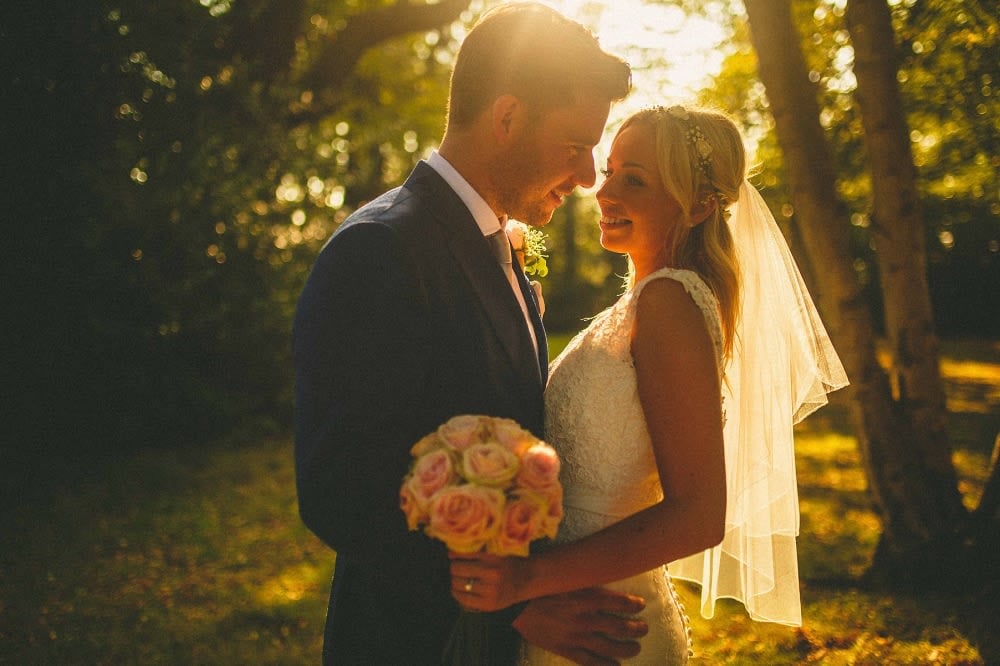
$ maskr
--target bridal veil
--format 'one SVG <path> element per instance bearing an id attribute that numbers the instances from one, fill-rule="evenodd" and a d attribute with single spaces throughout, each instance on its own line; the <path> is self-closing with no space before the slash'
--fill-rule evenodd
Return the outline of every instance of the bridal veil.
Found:
<path id="1" fill-rule="evenodd" d="M 670 576 L 701 584 L 701 615 L 712 618 L 717 598 L 728 597 L 743 603 L 752 619 L 796 626 L 801 624 L 796 538 L 799 531 L 799 510 L 794 451 L 793 425 L 827 403 L 827 393 L 847 385 L 848 379 L 777 224 L 757 190 L 745 179 L 728 222 L 738 254 L 742 283 L 741 309 L 732 357 L 727 366 L 723 390 L 726 419 L 724 430 L 728 497 L 725 535 L 720 545 L 670 564 Z"/>

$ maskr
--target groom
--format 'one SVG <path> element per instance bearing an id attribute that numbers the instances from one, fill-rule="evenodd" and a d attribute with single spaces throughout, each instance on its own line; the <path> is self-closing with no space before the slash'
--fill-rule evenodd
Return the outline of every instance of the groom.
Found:
<path id="1" fill-rule="evenodd" d="M 397 496 L 413 443 L 456 414 L 482 414 L 511 418 L 541 437 L 543 433 L 543 389 L 547 373 L 546 339 L 534 293 L 521 271 L 501 268 L 488 240 L 507 216 L 541 226 L 576 185 L 589 187 L 596 181 L 592 150 L 601 137 L 611 103 L 626 96 L 631 82 L 628 64 L 602 50 L 587 29 L 539 4 L 517 3 L 494 8 L 468 33 L 452 74 L 446 133 L 439 150 L 417 165 L 405 183 L 353 213 L 321 251 L 298 303 L 293 338 L 296 378 L 296 469 L 300 513 L 307 526 L 338 553 L 325 631 L 324 664 L 437 664 L 459 609 L 450 592 L 448 561 L 443 545 L 421 533 L 409 532 Z M 495 664 L 514 664 L 518 636 L 583 663 L 609 663 L 638 651 L 637 644 L 612 642 L 605 635 L 635 636 L 645 629 L 614 614 L 637 613 L 642 601 L 598 590 L 541 599 L 492 615 Z"/>

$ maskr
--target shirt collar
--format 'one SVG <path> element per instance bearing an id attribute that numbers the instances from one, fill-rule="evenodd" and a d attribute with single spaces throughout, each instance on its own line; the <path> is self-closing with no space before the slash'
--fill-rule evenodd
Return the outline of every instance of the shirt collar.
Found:
<path id="1" fill-rule="evenodd" d="M 491 208 L 479 194 L 452 165 L 434 149 L 426 161 L 446 182 L 456 193 L 471 213 L 484 236 L 501 230 L 501 224 Z"/>

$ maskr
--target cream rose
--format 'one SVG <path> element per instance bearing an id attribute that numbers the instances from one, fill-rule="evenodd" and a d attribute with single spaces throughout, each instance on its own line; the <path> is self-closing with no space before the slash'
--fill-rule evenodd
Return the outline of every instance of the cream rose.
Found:
<path id="1" fill-rule="evenodd" d="M 437 433 L 447 445 L 459 451 L 464 451 L 470 446 L 482 440 L 483 420 L 480 416 L 472 415 L 461 415 L 452 418 L 440 426 Z"/>
<path id="2" fill-rule="evenodd" d="M 506 488 L 517 474 L 520 467 L 520 458 L 500 444 L 493 442 L 487 442 L 472 445 L 462 454 L 461 473 L 464 478 L 471 483 L 496 488 Z"/>
<path id="3" fill-rule="evenodd" d="M 505 500 L 502 492 L 491 488 L 469 485 L 444 488 L 432 500 L 429 509 L 429 522 L 426 529 L 427 534 L 444 542 L 450 550 L 463 553 L 470 553 L 479 551 L 497 535 L 503 513 Z"/>
<path id="4" fill-rule="evenodd" d="M 539 442 L 538 438 L 523 428 L 515 421 L 508 419 L 494 419 L 490 433 L 495 440 L 517 456 L 521 456 L 534 444 Z"/>
<path id="5" fill-rule="evenodd" d="M 508 220 L 505 228 L 505 232 L 514 250 L 524 252 L 525 239 L 527 224 L 514 220 Z"/>

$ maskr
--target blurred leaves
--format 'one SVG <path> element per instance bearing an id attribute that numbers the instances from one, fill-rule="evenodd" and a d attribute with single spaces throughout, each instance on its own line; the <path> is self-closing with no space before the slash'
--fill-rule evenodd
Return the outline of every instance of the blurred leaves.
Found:
<path id="1" fill-rule="evenodd" d="M 319 247 L 350 209 L 397 182 L 441 133 L 450 61 L 456 46 L 449 29 L 469 0 L 390 6 L 374 0 L 347 3 L 313 0 L 205 0 L 163 4 L 108 0 L 96 3 L 53 3 L 14 14 L 0 35 L 6 61 L 3 83 L 17 133 L 7 154 L 18 197 L 9 213 L 18 221 L 15 261 L 7 267 L 15 278 L 14 341 L 4 350 L 25 384 L 14 389 L 16 436 L 85 453 L 207 438 L 260 418 L 284 428 L 291 412 L 290 327 L 295 301 Z M 331 59 L 354 64 L 323 78 L 323 61 Z M 354 29 L 346 43 L 339 35 L 350 24 Z M 35 455 L 22 446 L 18 458 Z"/>
<path id="2" fill-rule="evenodd" d="M 939 0 L 916 2 L 891 2 L 897 35 L 896 56 L 901 64 L 900 83 L 908 118 L 926 225 L 930 288 L 939 335 L 1000 336 L 1000 293 L 992 287 L 1000 282 L 1000 99 L 996 93 L 996 64 L 1000 59 L 1000 24 L 990 2 L 979 0 Z M 855 269 L 877 322 L 881 317 L 876 230 L 870 225 L 871 191 L 860 119 L 854 98 L 853 51 L 843 21 L 843 2 L 831 0 L 796 0 L 792 8 L 803 39 L 802 47 L 820 96 L 821 117 L 836 163 L 838 193 L 849 208 Z M 730 111 L 738 117 L 757 147 L 757 161 L 763 171 L 755 181 L 787 230 L 793 213 L 765 94 L 756 78 L 756 59 L 748 39 L 744 16 L 732 13 L 732 51 L 715 83 L 702 93 L 702 101 Z"/>
<path id="3" fill-rule="evenodd" d="M 399 181 L 442 135 L 449 71 L 458 43 L 482 2 L 388 3 L 375 0 L 187 0 L 177 3 L 54 0 L 11 12 L 0 32 L 0 84 L 9 131 L 0 139 L 11 196 L 5 269 L 13 289 L 4 357 L 15 378 L 5 389 L 12 414 L 9 441 L 35 444 L 12 447 L 11 465 L 50 446 L 80 452 L 196 440 L 242 425 L 286 428 L 291 408 L 290 324 L 296 298 L 319 248 L 349 212 Z M 931 285 L 941 333 L 996 335 L 1000 329 L 1000 306 L 994 285 L 1000 281 L 1000 204 L 998 198 L 997 18 L 981 0 L 894 3 L 906 97 L 927 212 Z M 878 271 L 867 213 L 869 193 L 839 2 L 796 0 L 796 13 L 822 95 L 824 122 L 838 161 L 839 190 L 851 209 L 857 275 L 877 300 Z M 599 248 L 593 225 L 596 213 L 592 200 L 573 198 L 548 227 L 547 323 L 553 331 L 575 330 L 621 292 L 625 262 Z M 785 227 L 792 218 L 782 165 L 740 2 L 683 3 L 684 9 L 730 23 L 729 53 L 722 73 L 702 98 L 738 115 L 756 145 L 765 195 Z"/>

